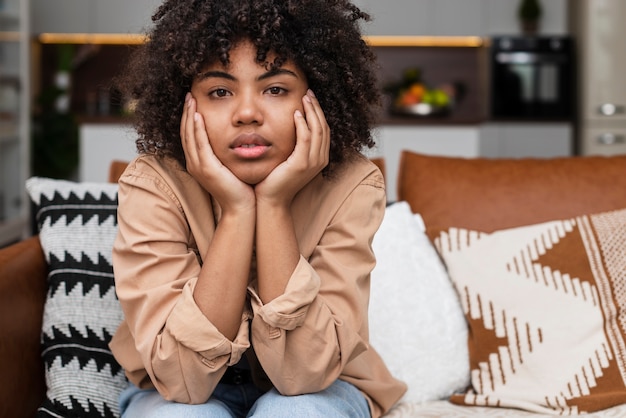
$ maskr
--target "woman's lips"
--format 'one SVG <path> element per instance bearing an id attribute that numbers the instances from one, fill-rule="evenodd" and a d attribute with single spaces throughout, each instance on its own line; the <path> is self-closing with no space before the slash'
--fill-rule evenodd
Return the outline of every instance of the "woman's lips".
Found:
<path id="1" fill-rule="evenodd" d="M 259 158 L 265 154 L 270 147 L 270 143 L 261 136 L 257 134 L 241 134 L 233 142 L 230 147 L 239 158 L 252 159 Z"/>

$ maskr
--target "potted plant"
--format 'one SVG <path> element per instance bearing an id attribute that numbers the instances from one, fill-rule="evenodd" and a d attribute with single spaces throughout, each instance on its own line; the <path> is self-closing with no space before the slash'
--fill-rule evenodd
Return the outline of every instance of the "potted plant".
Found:
<path id="1" fill-rule="evenodd" d="M 539 25 L 539 21 L 542 15 L 542 8 L 539 0 L 521 0 L 518 10 L 518 16 L 523 33 L 533 35 L 537 32 Z"/>
<path id="2" fill-rule="evenodd" d="M 42 89 L 37 99 L 37 108 L 33 114 L 31 138 L 32 143 L 31 164 L 31 171 L 33 175 L 61 179 L 73 179 L 79 164 L 79 129 L 74 115 L 70 110 L 70 95 L 72 62 L 74 54 L 73 45 L 58 45 L 58 62 L 53 84 Z"/>

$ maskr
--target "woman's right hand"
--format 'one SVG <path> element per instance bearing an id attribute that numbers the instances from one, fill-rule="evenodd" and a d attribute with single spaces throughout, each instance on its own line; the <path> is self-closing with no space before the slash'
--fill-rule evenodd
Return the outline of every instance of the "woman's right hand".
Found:
<path id="1" fill-rule="evenodd" d="M 243 209 L 248 210 L 255 208 L 255 196 L 254 189 L 236 177 L 215 155 L 211 147 L 203 118 L 196 110 L 196 101 L 189 92 L 186 97 L 181 120 L 180 135 L 186 161 L 186 169 L 202 187 L 214 197 L 224 211 Z"/>

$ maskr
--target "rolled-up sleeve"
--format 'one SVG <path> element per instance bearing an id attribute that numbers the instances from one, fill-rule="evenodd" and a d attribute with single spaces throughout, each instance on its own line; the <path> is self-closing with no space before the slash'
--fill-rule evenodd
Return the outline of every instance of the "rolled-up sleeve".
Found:
<path id="1" fill-rule="evenodd" d="M 259 299 L 254 281 L 249 288 L 253 313 L 251 338 L 257 357 L 278 391 L 286 395 L 293 395 L 320 391 L 332 384 L 341 374 L 346 364 L 368 348 L 367 316 L 370 273 L 376 263 L 371 247 L 371 241 L 382 220 L 385 204 L 384 187 L 364 181 L 347 196 L 324 230 L 319 241 L 309 257 L 301 256 L 299 261 L 290 278 L 284 294 L 265 304 Z"/>
<path id="2" fill-rule="evenodd" d="M 305 319 L 310 305 L 318 295 L 320 287 L 320 279 L 304 258 L 300 256 L 299 262 L 287 285 L 285 293 L 268 304 L 263 305 L 255 289 L 255 286 L 251 286 L 249 290 L 253 298 L 253 304 L 256 308 L 255 310 L 262 319 L 272 328 L 288 330 L 292 330 L 302 325 Z"/>
<path id="3" fill-rule="evenodd" d="M 152 383 L 165 399 L 186 403 L 203 403 L 207 401 L 228 365 L 236 364 L 250 344 L 249 333 L 250 311 L 244 311 L 238 333 L 233 341 L 226 338 L 203 314 L 194 300 L 193 292 L 201 266 L 198 250 L 193 248 L 191 231 L 184 214 L 184 209 L 169 186 L 156 175 L 144 169 L 122 176 L 119 189 L 118 232 L 113 252 L 116 291 L 125 315 L 125 322 L 135 347 L 112 342 L 112 351 L 129 376 L 140 376 L 144 368 Z M 211 206 L 206 205 L 207 218 L 212 219 Z M 210 225 L 205 232 L 210 236 L 215 225 Z"/>
<path id="4" fill-rule="evenodd" d="M 199 354 L 202 362 L 210 369 L 215 369 L 227 365 L 238 363 L 242 353 L 249 347 L 249 336 L 248 327 L 249 313 L 244 311 L 239 331 L 234 341 L 228 340 L 206 317 L 197 306 L 193 297 L 193 289 L 194 279 L 193 283 L 187 283 L 166 322 L 165 330 L 169 331 L 167 336 L 172 338 L 179 344 L 195 353 Z M 171 367 L 167 363 L 158 365 L 160 358 L 167 358 L 170 353 L 158 351 L 165 344 L 156 344 L 157 354 L 154 361 L 154 369 Z M 162 341 L 163 335 L 162 333 L 156 341 Z"/>

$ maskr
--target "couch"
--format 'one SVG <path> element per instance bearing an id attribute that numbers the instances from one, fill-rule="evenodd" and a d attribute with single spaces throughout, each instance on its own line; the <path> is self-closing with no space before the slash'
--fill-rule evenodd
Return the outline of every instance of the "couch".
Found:
<path id="1" fill-rule="evenodd" d="M 539 417 L 553 414 L 570 415 L 586 412 L 595 417 L 626 417 L 626 332 L 626 173 L 626 156 L 537 159 L 469 159 L 429 156 L 403 151 L 398 174 L 398 202 L 391 202 L 373 245 L 379 260 L 373 273 L 370 317 L 372 342 L 396 375 L 410 383 L 408 393 L 387 415 L 391 417 Z M 116 406 L 96 400 L 99 395 L 124 384 L 123 371 L 112 362 L 105 343 L 121 314 L 116 311 L 108 249 L 115 231 L 115 185 L 84 184 L 32 178 L 27 185 L 40 234 L 0 249 L 0 417 L 32 417 L 43 403 L 39 416 L 63 416 L 58 408 L 76 408 L 76 416 L 117 416 Z M 88 346 L 87 352 L 104 356 L 79 359 L 77 346 Z M 112 165 L 110 180 L 115 182 L 124 163 Z M 87 282 L 74 276 L 78 274 L 92 274 Z M 63 224 L 65 233 L 58 235 L 59 224 Z"/>

